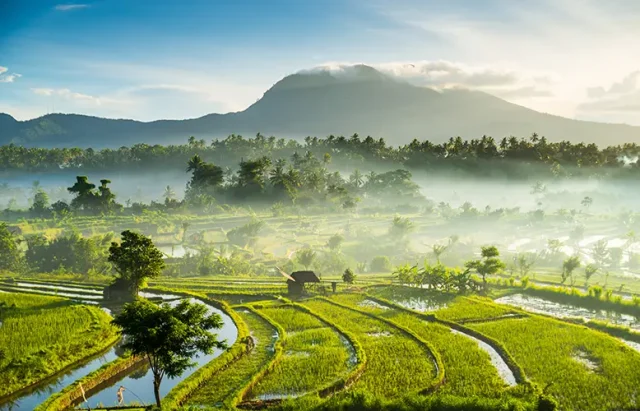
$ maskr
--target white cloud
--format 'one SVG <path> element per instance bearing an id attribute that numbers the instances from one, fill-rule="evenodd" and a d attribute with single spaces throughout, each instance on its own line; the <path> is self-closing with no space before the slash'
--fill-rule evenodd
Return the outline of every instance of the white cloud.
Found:
<path id="1" fill-rule="evenodd" d="M 571 117 L 577 116 L 580 107 L 585 101 L 585 90 L 594 84 L 610 84 L 612 80 L 619 79 L 640 66 L 640 54 L 631 51 L 637 49 L 637 40 L 640 36 L 640 2 L 608 2 L 597 0 L 541 0 L 525 4 L 508 0 L 490 0 L 479 6 L 479 2 L 459 2 L 446 2 L 411 0 L 372 0 L 367 4 L 396 28 L 392 38 L 398 44 L 411 49 L 414 54 L 445 56 L 451 61 L 462 61 L 471 67 L 486 66 L 495 68 L 514 67 L 525 67 L 529 70 L 552 73 L 553 98 L 535 96 L 550 89 L 534 78 L 529 78 L 524 90 L 535 85 L 532 97 L 518 97 L 519 103 L 528 107 Z M 505 87 L 508 91 L 500 96 L 511 100 L 512 87 Z M 638 118 L 627 117 L 627 122 L 640 124 Z M 591 91 L 592 97 L 602 90 L 595 89 Z"/>
<path id="2" fill-rule="evenodd" d="M 587 91 L 588 100 L 579 105 L 578 109 L 584 113 L 610 113 L 620 115 L 621 113 L 640 114 L 640 70 L 636 70 L 624 77 L 621 81 L 612 83 L 608 88 L 600 86 L 588 88 Z"/>
<path id="3" fill-rule="evenodd" d="M 548 97 L 552 95 L 552 86 L 559 80 L 554 73 L 535 72 L 495 66 L 481 65 L 467 65 L 459 62 L 439 61 L 392 62 L 372 64 L 358 63 L 368 65 L 393 78 L 403 80 L 415 85 L 428 87 L 439 90 L 453 88 L 463 88 L 484 91 L 505 98 L 516 99 L 530 97 Z M 348 76 L 353 75 L 356 64 L 350 63 L 328 63 L 308 70 L 299 71 L 303 73 L 308 72 L 327 71 L 337 76 Z"/>
<path id="4" fill-rule="evenodd" d="M 73 100 L 92 104 L 96 105 L 100 105 L 104 102 L 115 102 L 109 98 L 105 98 L 97 97 L 72 91 L 65 88 L 61 89 L 41 88 L 31 88 L 32 92 L 36 94 L 41 96 L 52 97 L 61 97 L 65 99 Z"/>
<path id="5" fill-rule="evenodd" d="M 88 4 L 59 4 L 54 7 L 55 10 L 60 11 L 68 11 L 87 8 L 90 7 Z"/>
<path id="6" fill-rule="evenodd" d="M 7 74 L 8 73 L 8 69 L 9 68 L 0 66 L 0 83 L 11 83 L 15 81 L 16 79 L 21 77 L 21 75 L 17 73 L 13 73 Z"/>

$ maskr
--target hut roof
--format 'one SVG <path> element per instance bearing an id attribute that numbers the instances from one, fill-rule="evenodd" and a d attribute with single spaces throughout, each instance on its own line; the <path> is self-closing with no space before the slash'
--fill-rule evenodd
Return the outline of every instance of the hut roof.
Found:
<path id="1" fill-rule="evenodd" d="M 296 271 L 291 274 L 295 281 L 299 283 L 316 282 L 320 282 L 319 278 L 317 276 L 313 271 Z"/>

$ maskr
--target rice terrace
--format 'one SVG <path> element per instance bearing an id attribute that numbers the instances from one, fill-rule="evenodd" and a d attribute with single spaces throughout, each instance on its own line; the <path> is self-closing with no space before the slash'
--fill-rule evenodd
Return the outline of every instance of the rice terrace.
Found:
<path id="1" fill-rule="evenodd" d="M 90 0 L 68 3 L 46 0 L 6 0 L 0 7 L 0 411 L 134 410 L 407 411 L 640 411 L 640 54 L 640 2 L 581 0 L 518 2 L 507 0 L 312 0 L 160 1 Z"/>

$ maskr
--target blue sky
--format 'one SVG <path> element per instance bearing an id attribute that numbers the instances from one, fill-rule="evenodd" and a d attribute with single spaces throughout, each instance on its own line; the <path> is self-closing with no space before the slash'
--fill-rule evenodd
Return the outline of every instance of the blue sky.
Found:
<path id="1" fill-rule="evenodd" d="M 197 117 L 212 112 L 238 111 L 256 101 L 271 85 L 287 74 L 319 66 L 340 72 L 350 63 L 368 63 L 384 72 L 433 88 L 464 87 L 482 90 L 536 110 L 577 118 L 640 125 L 640 30 L 640 3 L 636 0 L 538 0 L 527 3 L 507 0 L 89 0 L 75 3 L 45 0 L 0 0 L 0 110 L 23 120 L 55 111 L 144 120 Z"/>

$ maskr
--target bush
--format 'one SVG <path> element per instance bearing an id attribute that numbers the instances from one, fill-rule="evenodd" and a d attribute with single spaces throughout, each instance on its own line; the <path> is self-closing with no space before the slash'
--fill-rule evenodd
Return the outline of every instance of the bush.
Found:
<path id="1" fill-rule="evenodd" d="M 372 259 L 370 266 L 370 272 L 388 272 L 392 270 L 392 265 L 390 259 L 386 256 L 377 256 Z"/>

